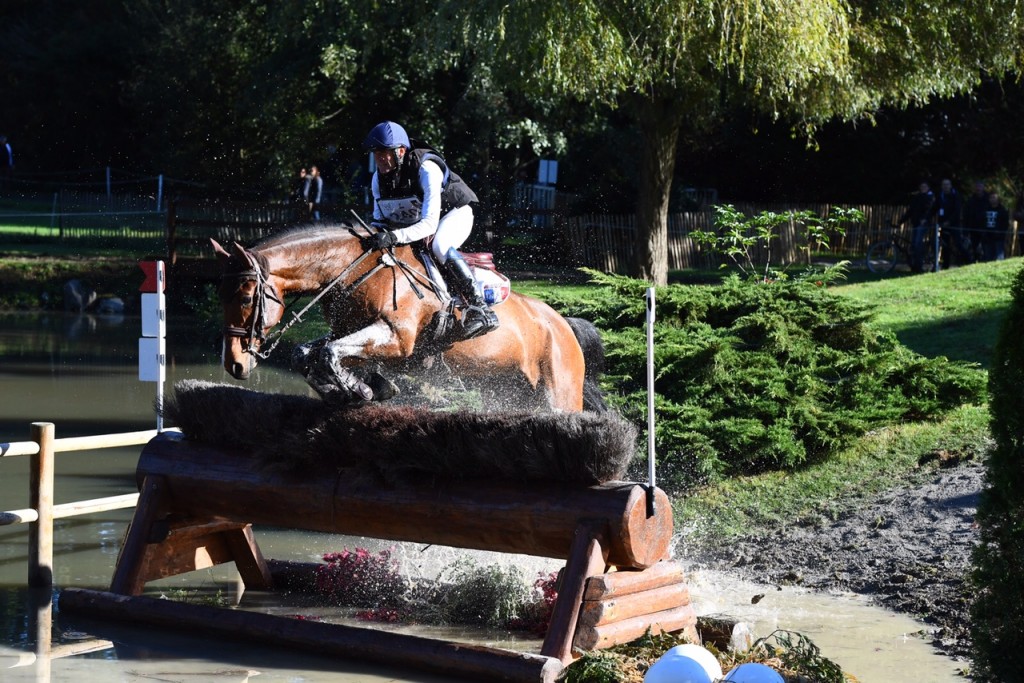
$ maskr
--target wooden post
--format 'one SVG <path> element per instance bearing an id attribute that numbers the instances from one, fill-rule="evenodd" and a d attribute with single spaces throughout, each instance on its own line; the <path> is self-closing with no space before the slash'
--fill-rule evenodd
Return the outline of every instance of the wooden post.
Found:
<path id="1" fill-rule="evenodd" d="M 31 456 L 30 487 L 30 507 L 37 511 L 37 520 L 31 523 L 29 529 L 29 551 L 28 584 L 30 588 L 50 588 L 53 582 L 53 531 L 54 483 L 54 438 L 55 428 L 53 423 L 36 422 L 31 425 L 32 440 L 39 444 L 39 451 Z"/>
<path id="2" fill-rule="evenodd" d="M 153 523 L 158 517 L 161 511 L 166 488 L 163 476 L 146 477 L 141 488 L 139 501 L 132 521 L 126 531 L 125 540 L 121 548 L 111 585 L 111 592 L 122 594 L 141 594 L 145 581 L 141 575 L 143 568 L 143 560 Z"/>
<path id="3" fill-rule="evenodd" d="M 571 649 L 588 577 L 604 573 L 607 567 L 607 524 L 602 520 L 584 520 L 579 525 L 573 538 L 571 548 L 546 636 L 540 654 L 557 659 L 566 665 L 572 662 L 575 656 Z"/>

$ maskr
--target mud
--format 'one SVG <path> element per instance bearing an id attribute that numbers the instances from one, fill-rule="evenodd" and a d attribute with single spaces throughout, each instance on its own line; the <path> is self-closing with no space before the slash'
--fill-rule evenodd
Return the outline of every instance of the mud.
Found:
<path id="1" fill-rule="evenodd" d="M 831 518 L 803 519 L 797 524 L 765 530 L 722 547 L 705 548 L 696 558 L 687 550 L 696 565 L 739 573 L 745 578 L 772 586 L 797 585 L 817 590 L 847 590 L 868 596 L 879 605 L 920 618 L 928 627 L 928 636 L 936 648 L 957 660 L 968 660 L 970 648 L 970 589 L 965 580 L 971 568 L 971 551 L 979 536 L 974 519 L 984 476 L 982 464 L 964 461 L 946 469 L 932 469 L 880 495 L 867 499 L 852 499 L 839 503 L 840 513 Z"/>

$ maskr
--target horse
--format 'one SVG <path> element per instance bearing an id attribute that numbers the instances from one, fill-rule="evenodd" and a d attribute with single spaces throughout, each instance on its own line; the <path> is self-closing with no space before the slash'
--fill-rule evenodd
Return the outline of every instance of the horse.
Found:
<path id="1" fill-rule="evenodd" d="M 432 279 L 412 245 L 397 245 L 384 251 L 364 250 L 357 225 L 343 222 L 303 225 L 264 239 L 248 249 L 235 241 L 229 250 L 210 240 L 223 269 L 218 295 L 224 314 L 223 365 L 234 379 L 246 380 L 261 358 L 268 356 L 286 329 L 304 313 L 305 309 L 274 334 L 279 336 L 270 344 L 271 332 L 284 318 L 286 298 L 314 295 L 331 330 L 324 338 L 296 345 L 290 364 L 324 400 L 345 404 L 388 399 L 401 392 L 383 372 L 393 370 L 405 374 L 429 368 L 447 372 L 468 388 L 477 388 L 486 407 L 574 412 L 606 409 L 598 384 L 605 353 L 596 327 L 586 320 L 563 317 L 544 302 L 514 291 L 494 309 L 501 323 L 497 329 L 473 339 L 459 339 L 456 308 L 438 278 Z"/>

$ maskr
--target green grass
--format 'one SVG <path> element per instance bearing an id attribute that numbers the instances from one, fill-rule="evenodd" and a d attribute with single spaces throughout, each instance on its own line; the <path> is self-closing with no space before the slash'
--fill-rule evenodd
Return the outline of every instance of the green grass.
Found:
<path id="1" fill-rule="evenodd" d="M 983 263 L 930 274 L 888 278 L 836 287 L 834 292 L 874 305 L 876 312 L 875 323 L 879 328 L 892 331 L 903 345 L 923 355 L 931 357 L 944 356 L 952 360 L 975 362 L 988 368 L 998 330 L 1010 302 L 1010 285 L 1024 263 L 1020 257 L 997 262 Z"/>

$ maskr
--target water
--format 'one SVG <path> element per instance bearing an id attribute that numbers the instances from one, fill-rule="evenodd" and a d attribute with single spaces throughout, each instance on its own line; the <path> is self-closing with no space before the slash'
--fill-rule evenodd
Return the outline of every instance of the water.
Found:
<path id="1" fill-rule="evenodd" d="M 5 627 L 0 644 L 0 679 L 7 681 L 149 680 L 192 681 L 329 681 L 435 683 L 446 679 L 426 674 L 286 651 L 95 622 L 56 613 L 50 630 L 36 623 L 37 604 L 50 605 L 51 595 L 35 596 L 25 589 L 27 566 L 27 525 L 0 528 L 0 609 Z M 115 320 L 60 315 L 0 314 L 0 442 L 28 440 L 32 421 L 54 422 L 59 437 L 154 429 L 155 384 L 137 381 L 138 317 Z M 802 632 L 863 683 L 910 681 L 959 681 L 956 663 L 938 654 L 916 634 L 925 627 L 912 619 L 870 606 L 858 596 L 815 594 L 787 588 L 779 593 L 723 575 L 696 572 L 689 579 L 698 614 L 728 614 L 751 623 L 756 637 L 780 628 Z M 452 561 L 471 555 L 480 565 L 496 562 L 519 566 L 528 578 L 558 570 L 560 562 L 531 557 L 518 557 L 288 530 L 257 528 L 256 537 L 265 556 L 282 560 L 318 561 L 323 553 L 359 546 L 374 551 L 391 547 L 407 575 L 431 577 Z M 56 521 L 54 579 L 57 587 L 107 588 L 131 511 L 121 510 Z M 56 503 L 136 492 L 134 473 L 138 447 L 58 454 L 56 466 Z M 172 319 L 168 327 L 168 389 L 181 378 L 234 383 L 219 367 L 219 351 L 209 334 Z M 150 583 L 147 589 L 175 596 L 214 596 L 229 602 L 238 600 L 238 578 L 231 565 Z M 0 459 L 0 509 L 28 508 L 28 457 Z M 540 641 L 481 631 L 429 629 L 429 635 L 538 652 Z M 308 387 L 292 374 L 263 365 L 245 387 L 304 394 Z M 243 608 L 284 613 L 310 613 L 311 608 L 250 592 L 241 599 Z M 33 655 L 33 640 L 41 630 L 52 636 L 54 648 L 94 650 L 53 659 Z M 749 601 L 758 592 L 767 594 L 756 606 Z"/>

